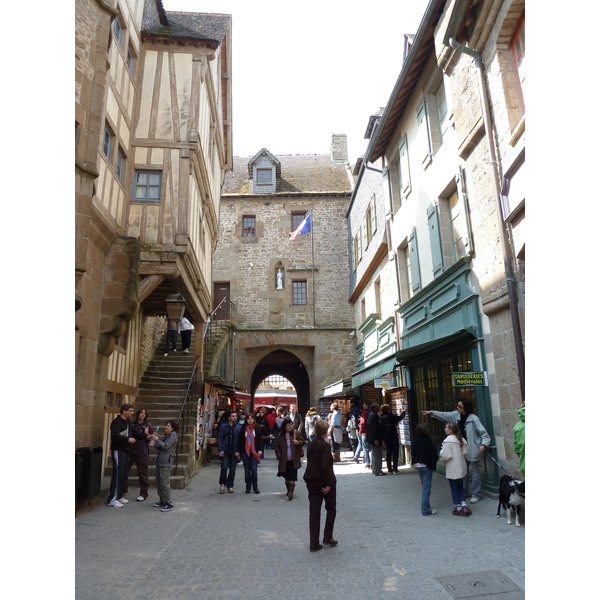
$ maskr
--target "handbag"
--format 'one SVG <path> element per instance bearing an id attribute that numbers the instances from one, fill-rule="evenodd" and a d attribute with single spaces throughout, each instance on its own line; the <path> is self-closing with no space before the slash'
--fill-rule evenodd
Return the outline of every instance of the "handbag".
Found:
<path id="1" fill-rule="evenodd" d="M 301 458 L 305 456 L 305 453 L 303 448 L 301 446 L 299 449 L 299 454 Z"/>
<path id="2" fill-rule="evenodd" d="M 335 443 L 341 443 L 343 439 L 343 433 L 341 427 L 334 427 L 333 430 L 333 439 Z"/>

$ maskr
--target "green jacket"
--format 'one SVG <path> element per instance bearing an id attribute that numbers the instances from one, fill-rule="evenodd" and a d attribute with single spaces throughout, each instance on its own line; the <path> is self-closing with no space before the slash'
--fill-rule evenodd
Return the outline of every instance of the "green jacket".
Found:
<path id="1" fill-rule="evenodd" d="M 522 474 L 525 475 L 525 407 L 523 406 L 518 411 L 519 420 L 513 430 L 513 444 L 515 452 L 519 458 L 519 468 Z"/>

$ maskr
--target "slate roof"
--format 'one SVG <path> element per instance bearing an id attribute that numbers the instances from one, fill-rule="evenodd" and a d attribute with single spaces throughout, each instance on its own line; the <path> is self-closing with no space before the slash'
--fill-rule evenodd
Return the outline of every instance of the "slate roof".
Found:
<path id="1" fill-rule="evenodd" d="M 276 157 L 280 164 L 280 170 L 281 176 L 277 176 L 276 193 L 352 193 L 351 177 L 345 164 L 333 164 L 330 154 L 326 155 L 280 155 Z M 255 157 L 233 157 L 233 170 L 226 174 L 221 194 L 245 194 L 252 195 L 252 180 L 248 173 L 248 164 Z"/>
<path id="2" fill-rule="evenodd" d="M 223 40 L 231 23 L 231 15 L 224 14 L 204 13 L 180 12 L 166 11 L 166 15 L 168 20 L 168 25 L 160 25 L 151 27 L 143 31 L 144 34 L 160 37 L 168 37 L 207 41 L 220 44 Z"/>

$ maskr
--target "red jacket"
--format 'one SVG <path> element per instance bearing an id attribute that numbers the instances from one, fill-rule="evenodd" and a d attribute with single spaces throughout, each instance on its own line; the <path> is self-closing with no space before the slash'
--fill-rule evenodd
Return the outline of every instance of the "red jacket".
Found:
<path id="1" fill-rule="evenodd" d="M 359 433 L 362 435 L 366 435 L 366 431 L 367 421 L 369 413 L 369 410 L 363 410 L 361 413 L 359 424 Z"/>

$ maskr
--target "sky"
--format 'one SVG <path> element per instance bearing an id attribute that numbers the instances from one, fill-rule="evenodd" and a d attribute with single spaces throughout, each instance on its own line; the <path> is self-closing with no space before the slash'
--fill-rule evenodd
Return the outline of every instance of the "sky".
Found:
<path id="1" fill-rule="evenodd" d="M 266 0 L 162 0 L 166 11 L 223 13 L 232 15 L 233 150 L 235 156 L 252 156 L 264 147 L 274 154 L 330 154 L 331 134 L 347 134 L 349 161 L 352 165 L 366 150 L 368 141 L 363 138 L 370 116 L 386 105 L 401 70 L 405 34 L 415 34 L 427 6 L 427 0 L 383 0 L 376 3 L 333 0 L 290 2 Z"/>

